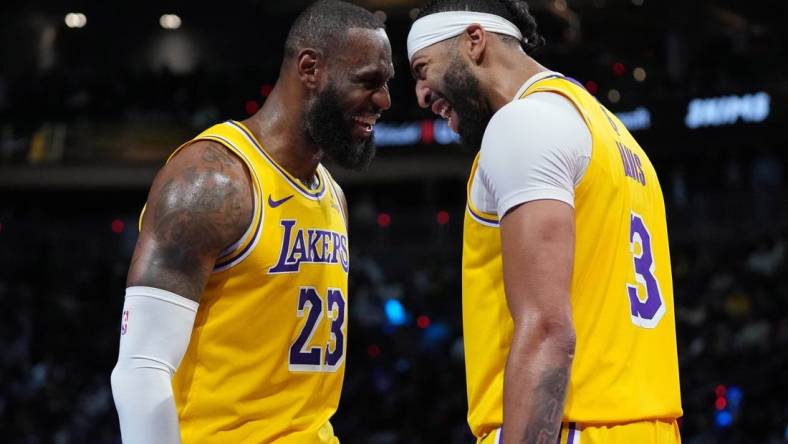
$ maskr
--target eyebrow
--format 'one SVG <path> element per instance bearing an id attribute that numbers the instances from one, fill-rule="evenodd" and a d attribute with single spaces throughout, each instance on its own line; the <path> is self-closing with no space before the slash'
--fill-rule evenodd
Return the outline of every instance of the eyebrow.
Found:
<path id="1" fill-rule="evenodd" d="M 394 78 L 396 73 L 393 67 L 390 65 L 386 68 L 382 68 L 378 66 L 370 67 L 366 67 L 361 69 L 355 73 L 355 77 L 375 76 L 380 77 L 385 77 L 388 79 Z"/>

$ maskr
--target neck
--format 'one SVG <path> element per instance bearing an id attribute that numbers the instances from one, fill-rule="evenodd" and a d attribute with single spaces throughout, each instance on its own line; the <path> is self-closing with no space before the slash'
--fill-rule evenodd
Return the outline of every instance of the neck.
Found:
<path id="1" fill-rule="evenodd" d="M 280 79 L 268 97 L 263 107 L 254 115 L 243 121 L 272 158 L 291 175 L 307 184 L 312 182 L 318 165 L 323 157 L 323 152 L 317 147 L 306 139 L 303 132 L 303 108 L 294 107 L 293 103 L 303 102 L 303 98 L 294 96 L 288 92 L 288 85 Z"/>
<path id="2" fill-rule="evenodd" d="M 493 80 L 487 87 L 485 93 L 488 98 L 489 104 L 493 112 L 495 112 L 508 103 L 512 101 L 514 96 L 522 85 L 531 77 L 541 72 L 549 70 L 521 51 L 511 51 L 506 58 L 500 60 L 496 65 L 492 73 L 483 77 Z"/>

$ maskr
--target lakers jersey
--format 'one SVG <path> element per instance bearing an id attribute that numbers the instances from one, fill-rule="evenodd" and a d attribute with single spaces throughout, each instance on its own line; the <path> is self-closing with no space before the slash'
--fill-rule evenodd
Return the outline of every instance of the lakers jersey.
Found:
<path id="1" fill-rule="evenodd" d="M 655 418 L 676 418 L 681 416 L 672 280 L 664 203 L 656 172 L 645 153 L 619 120 L 580 86 L 560 75 L 539 79 L 525 89 L 521 99 L 535 92 L 557 93 L 571 101 L 584 119 L 592 135 L 592 152 L 585 174 L 575 188 L 575 245 L 571 295 L 572 316 L 576 335 L 576 349 L 569 382 L 563 422 L 615 424 Z M 504 292 L 499 218 L 494 209 L 482 209 L 471 198 L 479 159 L 477 155 L 468 184 L 468 199 L 464 225 L 463 264 L 463 319 L 470 426 L 476 436 L 481 437 L 502 425 L 504 371 L 513 332 L 513 323 Z"/>
<path id="2" fill-rule="evenodd" d="M 210 128 L 185 145 L 198 141 L 212 141 L 221 144 L 240 158 L 249 170 L 254 193 L 254 217 L 244 236 L 220 254 L 202 296 L 188 350 L 172 381 L 183 443 L 337 443 L 329 419 L 337 408 L 345 369 L 348 294 L 347 283 L 349 259 L 347 230 L 335 183 L 322 165 L 317 168 L 318 187 L 308 189 L 275 162 L 251 132 L 239 122 L 229 121 Z"/>

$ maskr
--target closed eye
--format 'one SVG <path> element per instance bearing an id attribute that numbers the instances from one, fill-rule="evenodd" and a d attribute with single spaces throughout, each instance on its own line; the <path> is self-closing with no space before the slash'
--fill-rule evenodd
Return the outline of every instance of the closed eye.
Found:
<path id="1" fill-rule="evenodd" d="M 388 82 L 391 77 L 381 74 L 374 73 L 376 74 L 365 74 L 356 76 L 354 80 L 358 83 L 362 84 L 365 88 L 370 89 L 375 89 L 384 88 L 388 90 Z"/>
<path id="2" fill-rule="evenodd" d="M 417 63 L 417 64 L 413 66 L 412 75 L 413 73 L 414 78 L 418 80 L 422 80 L 423 78 L 423 71 L 425 64 L 423 63 Z"/>

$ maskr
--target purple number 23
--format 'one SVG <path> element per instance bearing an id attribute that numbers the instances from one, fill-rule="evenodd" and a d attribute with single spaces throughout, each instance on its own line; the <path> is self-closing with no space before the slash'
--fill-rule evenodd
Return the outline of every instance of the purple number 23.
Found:
<path id="1" fill-rule="evenodd" d="M 655 328 L 664 314 L 666 309 L 661 297 L 659 284 L 654 274 L 655 269 L 654 258 L 652 253 L 651 236 L 641 216 L 632 211 L 630 230 L 630 249 L 633 255 L 635 279 L 645 290 L 645 298 L 638 297 L 638 285 L 627 284 L 627 290 L 631 311 L 631 320 L 635 325 L 645 328 Z"/>
<path id="2" fill-rule="evenodd" d="M 311 287 L 302 287 L 299 291 L 299 296 L 296 315 L 300 318 L 306 315 L 307 319 L 300 333 L 291 346 L 289 352 L 289 367 L 290 371 L 309 372 L 334 372 L 341 366 L 344 355 L 345 300 L 340 289 L 329 288 L 327 295 L 327 311 L 325 315 L 330 321 L 330 341 L 325 346 L 325 355 L 322 346 L 310 346 L 311 341 L 323 318 L 323 301 L 315 288 Z M 308 309 L 308 314 L 304 312 Z"/>

